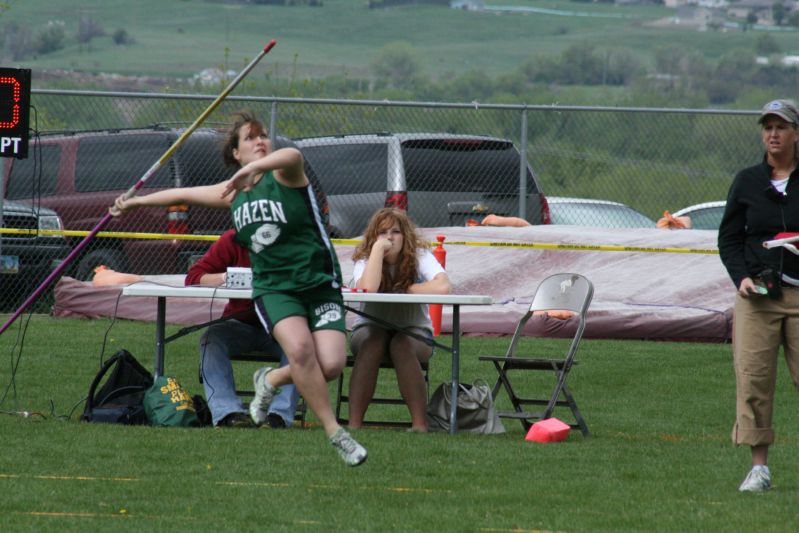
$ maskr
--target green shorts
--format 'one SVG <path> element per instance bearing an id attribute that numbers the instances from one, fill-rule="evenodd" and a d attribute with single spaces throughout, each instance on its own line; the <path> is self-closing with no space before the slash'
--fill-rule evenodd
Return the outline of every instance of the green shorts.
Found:
<path id="1" fill-rule="evenodd" d="M 275 324 L 281 320 L 290 316 L 301 316 L 306 317 L 311 331 L 330 329 L 346 332 L 345 313 L 341 292 L 336 289 L 325 287 L 301 292 L 290 292 L 268 293 L 254 298 L 254 304 L 257 312 L 267 331 L 271 333 Z"/>

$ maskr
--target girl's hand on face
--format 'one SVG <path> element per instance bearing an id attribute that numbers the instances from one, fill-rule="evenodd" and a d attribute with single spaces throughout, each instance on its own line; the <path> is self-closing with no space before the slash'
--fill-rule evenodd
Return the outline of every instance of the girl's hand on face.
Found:
<path id="1" fill-rule="evenodd" d="M 373 246 L 372 251 L 381 253 L 384 258 L 392 248 L 392 242 L 388 238 L 384 237 L 378 237 Z"/>
<path id="2" fill-rule="evenodd" d="M 381 250 L 383 259 L 389 259 L 389 262 L 394 262 L 402 246 L 403 240 L 402 232 L 396 222 L 391 228 L 387 228 L 379 231 L 372 249 L 373 254 L 377 250 Z M 394 257 L 390 257 L 392 250 L 397 250 Z"/>

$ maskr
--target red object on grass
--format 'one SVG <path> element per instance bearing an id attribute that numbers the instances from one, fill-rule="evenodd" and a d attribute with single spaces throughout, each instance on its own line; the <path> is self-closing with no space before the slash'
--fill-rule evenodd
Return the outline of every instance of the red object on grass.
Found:
<path id="1" fill-rule="evenodd" d="M 535 423 L 531 426 L 525 438 L 528 441 L 543 443 L 558 442 L 565 440 L 568 436 L 571 429 L 569 425 L 555 418 L 549 418 Z"/>

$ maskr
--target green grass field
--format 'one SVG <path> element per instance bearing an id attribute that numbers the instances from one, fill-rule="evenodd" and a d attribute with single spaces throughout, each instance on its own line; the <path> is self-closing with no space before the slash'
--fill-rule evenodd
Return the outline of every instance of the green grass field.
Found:
<path id="1" fill-rule="evenodd" d="M 279 42 L 260 72 L 281 77 L 321 77 L 344 73 L 352 77 L 368 76 L 370 63 L 382 47 L 398 41 L 408 42 L 417 50 L 428 77 L 459 75 L 474 69 L 492 75 L 511 73 L 532 56 L 559 54 L 574 43 L 588 42 L 598 49 L 626 48 L 639 56 L 646 64 L 653 65 L 654 50 L 675 43 L 713 59 L 739 47 L 753 51 L 759 32 L 699 32 L 691 30 L 650 28 L 644 23 L 674 15 L 676 11 L 653 5 L 629 6 L 569 2 L 564 0 L 490 1 L 494 6 L 510 4 L 575 12 L 593 12 L 628 17 L 618 18 L 472 12 L 437 6 L 414 5 L 387 9 L 368 9 L 363 0 L 325 0 L 323 7 L 228 4 L 198 0 L 164 2 L 156 0 L 9 0 L 10 9 L 0 15 L 0 24 L 19 23 L 30 29 L 32 40 L 51 20 L 64 22 L 66 47 L 54 53 L 25 58 L 20 66 L 37 69 L 65 69 L 95 73 L 113 73 L 187 78 L 205 68 L 223 65 L 237 71 L 272 37 Z M 88 45 L 78 45 L 75 37 L 81 16 L 99 22 L 108 35 L 96 38 Z M 797 50 L 795 32 L 773 32 L 775 40 L 786 54 Z M 117 29 L 125 29 L 137 42 L 129 46 L 116 46 L 111 37 Z"/>
<path id="2" fill-rule="evenodd" d="M 176 429 L 95 425 L 77 422 L 87 388 L 98 366 L 103 340 L 107 338 L 106 357 L 123 346 L 152 368 L 154 324 L 106 320 L 58 319 L 36 314 L 28 321 L 24 316 L 0 337 L 2 399 L 0 473 L 2 531 L 487 531 L 794 531 L 799 478 L 797 398 L 783 364 L 780 369 L 775 422 L 779 439 L 770 456 L 775 490 L 765 495 L 740 494 L 736 490 L 748 467 L 748 449 L 733 447 L 728 438 L 734 414 L 734 382 L 729 345 L 596 340 L 585 341 L 569 383 L 594 435 L 587 440 L 574 431 L 564 444 L 526 443 L 520 424 L 507 422 L 508 433 L 496 436 L 431 434 L 423 435 L 392 429 L 361 429 L 356 434 L 371 453 L 366 464 L 356 469 L 345 467 L 325 442 L 321 429 L 255 430 Z M 197 380 L 196 333 L 169 344 L 166 371 L 193 393 L 202 392 Z M 493 370 L 477 361 L 477 354 L 504 350 L 507 338 L 463 338 L 462 380 L 493 379 Z M 450 360 L 439 353 L 431 364 L 432 385 L 447 379 Z M 27 326 L 20 357 L 18 333 Z M 555 348 L 559 341 L 528 339 Z M 12 411 L 34 411 L 29 418 L 12 415 Z M 17 368 L 12 387 L 10 369 Z"/>

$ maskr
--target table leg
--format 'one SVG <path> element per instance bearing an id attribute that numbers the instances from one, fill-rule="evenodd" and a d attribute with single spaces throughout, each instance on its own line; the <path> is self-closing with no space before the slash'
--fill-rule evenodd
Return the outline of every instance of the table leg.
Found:
<path id="1" fill-rule="evenodd" d="M 451 387 L 450 428 L 450 434 L 455 434 L 457 430 L 457 402 L 459 387 L 459 342 L 460 338 L 459 315 L 459 305 L 453 305 L 452 346 L 451 356 L 452 360 Z"/>
<path id="2" fill-rule="evenodd" d="M 154 368 L 154 378 L 163 375 L 164 367 L 165 333 L 165 321 L 166 297 L 157 297 L 157 304 L 156 329 L 156 346 Z"/>

